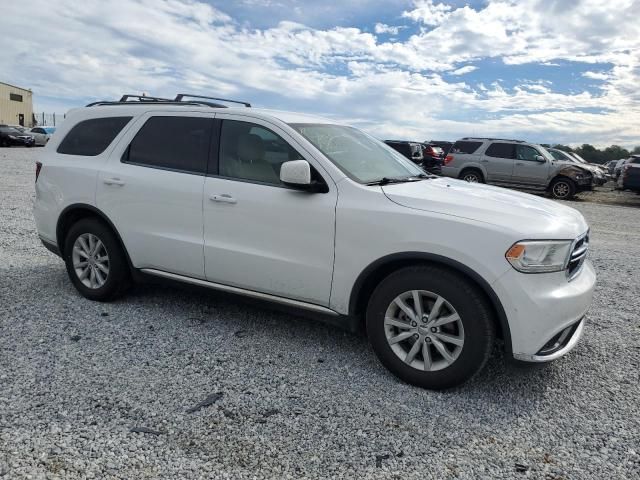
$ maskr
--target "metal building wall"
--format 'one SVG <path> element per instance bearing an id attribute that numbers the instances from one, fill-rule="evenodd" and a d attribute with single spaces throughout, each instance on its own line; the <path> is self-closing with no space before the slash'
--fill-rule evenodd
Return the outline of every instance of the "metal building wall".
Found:
<path id="1" fill-rule="evenodd" d="M 27 127 L 32 127 L 33 114 L 32 93 L 30 90 L 23 89 L 12 85 L 0 82 L 0 124 L 19 125 L 19 114 L 24 114 L 24 125 Z M 22 102 L 9 99 L 11 94 L 22 95 Z"/>

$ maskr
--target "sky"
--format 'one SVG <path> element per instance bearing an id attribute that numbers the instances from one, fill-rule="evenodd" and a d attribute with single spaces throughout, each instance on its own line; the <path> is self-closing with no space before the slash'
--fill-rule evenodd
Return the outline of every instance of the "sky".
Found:
<path id="1" fill-rule="evenodd" d="M 357 126 L 379 137 L 413 140 L 454 140 L 468 135 L 526 139 L 533 142 L 547 143 L 640 146 L 640 0 L 495 0 L 473 1 L 403 0 L 237 0 L 55 0 L 2 0 L 0 66 L 0 80 L 34 90 L 35 110 L 60 113 L 96 100 L 115 99 L 126 93 L 173 97 L 178 93 L 204 94 L 250 101 L 254 106 L 318 114 Z"/>

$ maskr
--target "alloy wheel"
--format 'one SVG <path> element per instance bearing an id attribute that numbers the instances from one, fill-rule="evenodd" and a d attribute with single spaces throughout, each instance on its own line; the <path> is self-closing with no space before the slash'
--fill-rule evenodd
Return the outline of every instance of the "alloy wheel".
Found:
<path id="1" fill-rule="evenodd" d="M 479 183 L 480 181 L 478 174 L 474 173 L 468 173 L 463 176 L 463 180 L 464 180 L 470 183 Z"/>
<path id="2" fill-rule="evenodd" d="M 553 187 L 553 191 L 554 195 L 558 198 L 564 198 L 568 196 L 570 191 L 570 189 L 569 185 L 565 182 L 557 182 Z"/>
<path id="3" fill-rule="evenodd" d="M 391 303 L 386 310 L 384 322 L 385 333 L 388 344 L 397 357 L 401 359 L 405 364 L 422 371 L 437 371 L 448 367 L 456 361 L 462 351 L 465 339 L 463 324 L 459 315 L 452 305 L 443 297 L 435 293 L 423 290 L 411 290 L 398 295 Z"/>
<path id="4" fill-rule="evenodd" d="M 87 287 L 91 289 L 97 289 L 101 287 L 106 283 L 109 273 L 109 256 L 106 248 L 102 241 L 95 235 L 90 233 L 85 233 L 77 237 L 72 250 L 72 261 L 75 273 L 80 281 Z"/>

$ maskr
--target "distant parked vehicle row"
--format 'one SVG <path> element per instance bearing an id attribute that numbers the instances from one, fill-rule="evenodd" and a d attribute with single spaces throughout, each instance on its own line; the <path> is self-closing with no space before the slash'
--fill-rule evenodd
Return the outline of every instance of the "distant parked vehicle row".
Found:
<path id="1" fill-rule="evenodd" d="M 592 189 L 595 174 L 584 165 L 567 161 L 557 161 L 547 149 L 539 145 L 519 140 L 478 137 L 465 137 L 455 143 L 446 157 L 442 169 L 442 175 L 461 179 L 475 183 L 485 183 L 534 191 L 548 191 L 555 199 L 571 199 L 576 193 Z"/>
<path id="2" fill-rule="evenodd" d="M 385 143 L 422 168 L 426 172 L 439 175 L 441 173 L 442 159 L 442 149 L 418 142 L 395 140 L 385 140 Z"/>
<path id="3" fill-rule="evenodd" d="M 55 127 L 35 127 L 30 129 L 19 125 L 0 125 L 0 147 L 21 146 L 31 147 L 34 146 L 45 146 L 55 131 Z"/>

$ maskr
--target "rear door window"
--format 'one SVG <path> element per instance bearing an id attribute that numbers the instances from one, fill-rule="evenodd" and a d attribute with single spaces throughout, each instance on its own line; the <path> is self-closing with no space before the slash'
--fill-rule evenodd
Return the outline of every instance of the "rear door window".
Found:
<path id="1" fill-rule="evenodd" d="M 515 159 L 515 146 L 517 145 L 506 143 L 493 143 L 486 149 L 485 155 L 491 157 L 498 158 Z"/>
<path id="2" fill-rule="evenodd" d="M 125 117 L 112 117 L 98 118 L 81 121 L 72 128 L 61 142 L 57 149 L 57 153 L 72 155 L 91 156 L 96 156 L 102 153 L 112 142 L 132 117 L 129 116 Z"/>
<path id="3" fill-rule="evenodd" d="M 451 153 L 455 153 L 472 154 L 476 152 L 478 148 L 482 145 L 482 142 L 474 141 L 458 141 L 454 143 L 451 149 Z"/>
<path id="4" fill-rule="evenodd" d="M 131 142 L 121 161 L 142 166 L 200 174 L 206 174 L 207 164 L 214 119 L 203 117 L 166 116 L 155 116 L 148 119 Z"/>

